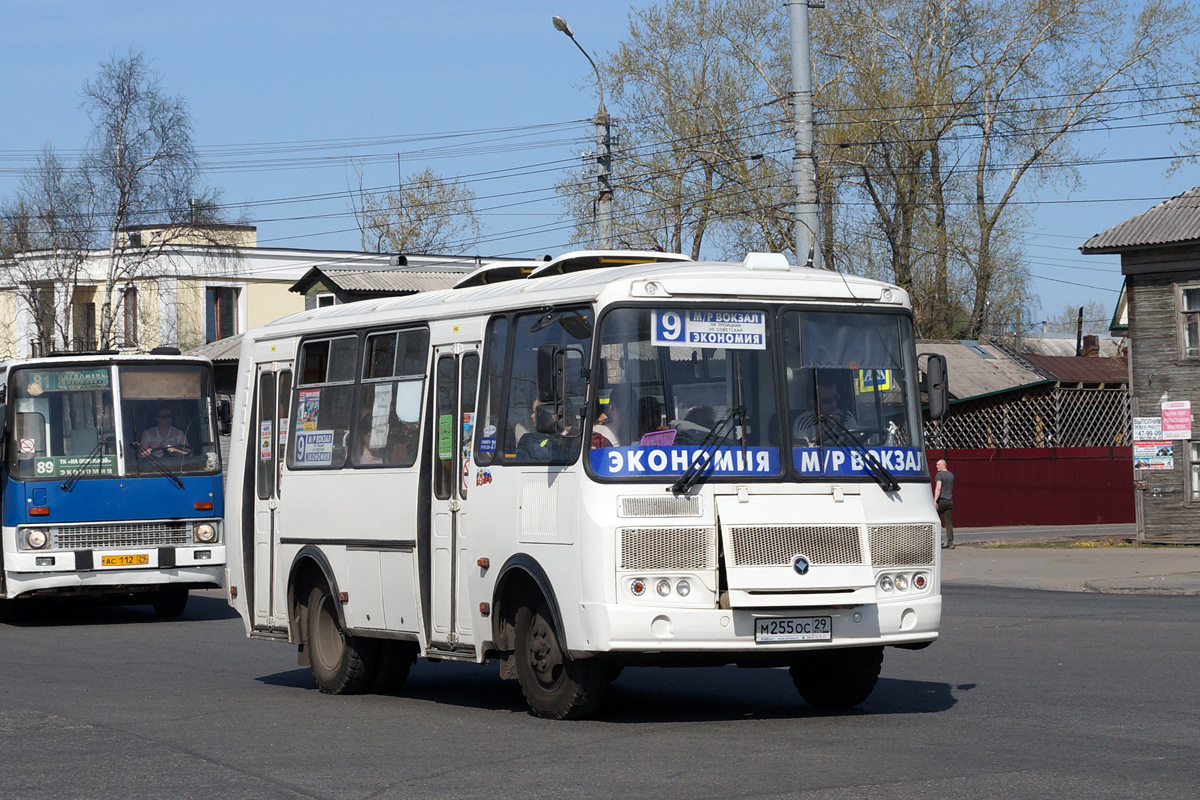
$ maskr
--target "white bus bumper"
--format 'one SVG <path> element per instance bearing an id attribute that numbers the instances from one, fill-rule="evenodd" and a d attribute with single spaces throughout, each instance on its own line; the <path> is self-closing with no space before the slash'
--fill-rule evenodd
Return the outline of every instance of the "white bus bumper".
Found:
<path id="1" fill-rule="evenodd" d="M 936 640 L 941 614 L 941 596 L 933 596 L 873 605 L 776 609 L 706 609 L 581 603 L 582 641 L 577 649 L 580 654 L 603 652 L 711 652 L 749 653 L 845 646 L 917 644 Z M 755 621 L 761 619 L 806 617 L 829 616 L 832 623 L 832 639 L 825 641 L 755 643 Z"/>

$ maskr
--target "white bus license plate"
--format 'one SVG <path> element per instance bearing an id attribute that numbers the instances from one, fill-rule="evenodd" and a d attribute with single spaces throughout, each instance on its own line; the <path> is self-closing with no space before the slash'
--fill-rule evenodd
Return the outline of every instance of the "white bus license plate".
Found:
<path id="1" fill-rule="evenodd" d="M 760 618 L 755 621 L 755 643 L 793 642 L 798 641 L 831 641 L 832 637 L 831 617 L 826 616 L 818 617 L 770 618 Z"/>

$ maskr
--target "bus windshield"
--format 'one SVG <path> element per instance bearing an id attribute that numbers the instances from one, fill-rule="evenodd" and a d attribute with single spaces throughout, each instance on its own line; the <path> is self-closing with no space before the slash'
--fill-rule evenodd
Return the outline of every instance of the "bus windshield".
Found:
<path id="1" fill-rule="evenodd" d="M 606 314 L 600 329 L 600 371 L 588 460 L 593 472 L 602 477 L 625 478 L 679 476 L 706 447 L 714 454 L 711 475 L 780 476 L 777 400 L 766 309 L 719 309 L 621 308 Z"/>
<path id="2" fill-rule="evenodd" d="M 598 334 L 600 364 L 588 454 L 589 468 L 600 478 L 672 478 L 683 474 L 697 457 L 713 460 L 704 477 L 714 479 L 777 478 L 786 474 L 802 479 L 841 476 L 868 477 L 875 462 L 898 478 L 927 475 L 921 450 L 919 398 L 911 384 L 915 375 L 911 323 L 903 314 L 721 306 L 710 308 L 618 308 L 605 315 Z"/>
<path id="3" fill-rule="evenodd" d="M 792 310 L 782 314 L 783 344 L 793 467 L 803 476 L 865 475 L 862 461 L 868 452 L 895 477 L 925 476 L 920 434 L 921 420 L 910 320 L 904 315 Z"/>
<path id="4" fill-rule="evenodd" d="M 22 367 L 13 371 L 10 406 L 13 420 L 8 443 L 9 467 L 12 477 L 31 479 L 55 479 L 63 477 L 146 476 L 212 474 L 220 472 L 219 452 L 213 426 L 214 410 L 211 370 L 200 364 L 124 364 L 119 366 L 100 364 Z"/>

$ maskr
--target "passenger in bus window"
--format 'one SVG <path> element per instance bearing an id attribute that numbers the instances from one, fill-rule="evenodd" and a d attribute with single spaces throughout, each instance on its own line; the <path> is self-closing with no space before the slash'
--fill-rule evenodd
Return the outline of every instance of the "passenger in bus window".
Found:
<path id="1" fill-rule="evenodd" d="M 375 465 L 382 464 L 383 460 L 370 445 L 372 432 L 373 418 L 367 409 L 359 417 L 357 446 L 356 451 L 356 463 L 362 465 Z"/>
<path id="2" fill-rule="evenodd" d="M 191 454 L 192 449 L 187 443 L 183 431 L 173 426 L 173 417 L 171 407 L 160 406 L 155 409 L 152 421 L 143 432 L 140 439 L 141 455 L 147 457 L 162 458 L 162 457 Z"/>
<path id="3" fill-rule="evenodd" d="M 649 395 L 640 398 L 638 404 L 638 424 L 639 438 L 647 433 L 661 431 L 668 429 L 663 424 L 662 402 L 656 397 Z"/>
<path id="4" fill-rule="evenodd" d="M 596 421 L 592 429 L 591 448 L 619 447 L 622 438 L 619 433 L 622 429 L 626 393 L 619 387 L 611 391 L 607 400 L 600 398 L 597 409 Z"/>
<path id="5" fill-rule="evenodd" d="M 544 404 L 534 399 L 530 415 L 530 430 L 522 436 L 518 443 L 517 452 L 517 459 L 523 461 L 548 462 L 561 462 L 570 458 L 571 450 L 570 437 L 579 435 L 576 426 L 568 426 L 562 434 L 538 431 L 537 420 L 538 408 Z"/>
<path id="6" fill-rule="evenodd" d="M 394 420 L 392 430 L 387 447 L 387 455 L 385 463 L 404 466 L 409 466 L 414 463 L 418 429 L 416 423 L 405 423 Z"/>

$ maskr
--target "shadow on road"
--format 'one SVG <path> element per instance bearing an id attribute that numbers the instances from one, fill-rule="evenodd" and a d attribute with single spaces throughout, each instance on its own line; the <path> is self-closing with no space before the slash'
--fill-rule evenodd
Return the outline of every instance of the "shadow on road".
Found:
<path id="1" fill-rule="evenodd" d="M 627 724 L 774 719 L 837 716 L 865 716 L 942 713 L 956 705 L 955 688 L 945 683 L 899 679 L 881 678 L 869 699 L 856 709 L 830 713 L 812 708 L 797 693 L 786 670 L 721 668 L 643 668 L 627 668 L 618 680 L 608 687 L 602 706 L 594 717 L 597 722 Z M 380 702 L 422 702 L 489 711 L 508 711 L 529 714 L 517 681 L 500 681 L 495 665 L 479 665 L 417 662 L 404 688 L 393 695 L 380 697 Z M 260 684 L 317 692 L 310 670 L 306 667 L 259 677 Z M 957 690 L 973 688 L 965 684 Z"/>
<path id="2" fill-rule="evenodd" d="M 15 600 L 6 610 L 8 617 L 4 622 L 15 627 L 60 627 L 77 625 L 171 623 L 221 620 L 237 618 L 237 614 L 222 597 L 191 594 L 182 617 L 167 618 L 159 617 L 149 603 L 136 603 L 122 604 L 103 599 L 79 597 L 75 598 L 44 598 Z"/>

